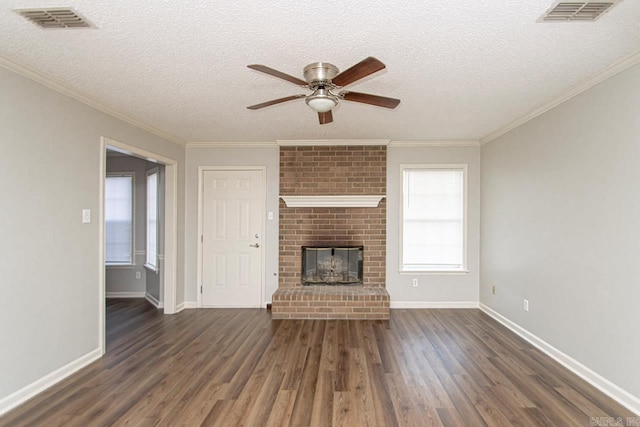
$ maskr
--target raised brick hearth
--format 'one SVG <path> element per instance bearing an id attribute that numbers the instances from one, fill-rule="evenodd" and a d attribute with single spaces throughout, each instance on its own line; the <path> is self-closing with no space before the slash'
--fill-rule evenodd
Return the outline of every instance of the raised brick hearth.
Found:
<path id="1" fill-rule="evenodd" d="M 299 319 L 303 318 L 314 319 L 389 319 L 389 295 L 383 287 L 345 286 L 304 286 L 292 288 L 280 288 L 273 294 L 272 305 L 272 318 L 277 319 Z"/>
<path id="2" fill-rule="evenodd" d="M 386 253 L 386 201 L 384 197 L 376 207 L 288 207 L 283 200 L 280 204 L 280 219 L 279 288 L 272 298 L 273 318 L 322 318 L 389 319 L 389 297 L 385 287 Z M 307 146 L 303 147 L 280 147 L 280 195 L 285 196 L 325 196 L 329 195 L 350 196 L 355 195 L 386 196 L 386 146 Z M 342 246 L 363 246 L 363 286 L 302 286 L 302 246 Z"/>

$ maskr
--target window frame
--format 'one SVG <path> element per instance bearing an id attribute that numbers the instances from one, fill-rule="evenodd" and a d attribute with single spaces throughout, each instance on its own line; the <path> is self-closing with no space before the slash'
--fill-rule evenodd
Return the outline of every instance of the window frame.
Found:
<path id="1" fill-rule="evenodd" d="M 398 268 L 401 275 L 447 275 L 468 274 L 468 243 L 467 239 L 468 221 L 468 164 L 400 164 L 400 171 L 399 194 L 400 194 L 399 213 L 399 264 Z M 445 268 L 421 269 L 406 269 L 404 265 L 404 244 L 403 240 L 404 236 L 404 232 L 405 174 L 406 170 L 455 170 L 462 171 L 463 175 L 462 183 L 463 185 L 463 192 L 462 247 L 462 266 L 458 269 Z"/>
<path id="2" fill-rule="evenodd" d="M 128 263 L 120 262 L 111 262 L 107 261 L 106 252 L 106 247 L 107 243 L 106 236 L 106 213 L 105 217 L 105 267 L 114 268 L 131 268 L 136 265 L 135 246 L 135 207 L 136 195 L 135 191 L 136 185 L 136 174 L 132 171 L 114 171 L 105 173 L 105 207 L 106 205 L 106 180 L 111 177 L 131 177 L 131 238 L 130 240 L 131 244 L 129 254 L 130 252 L 130 260 Z"/>
<path id="3" fill-rule="evenodd" d="M 146 193 L 145 202 L 145 259 L 144 268 L 158 273 L 159 245 L 159 200 L 160 178 L 159 167 L 155 167 L 146 171 L 145 186 Z M 148 204 L 149 200 L 149 190 L 148 181 L 150 176 L 156 174 L 156 188 L 155 209 L 156 213 L 155 232 L 155 236 L 156 240 L 155 245 L 155 254 L 153 263 L 149 262 L 150 255 L 149 252 L 149 208 Z"/>

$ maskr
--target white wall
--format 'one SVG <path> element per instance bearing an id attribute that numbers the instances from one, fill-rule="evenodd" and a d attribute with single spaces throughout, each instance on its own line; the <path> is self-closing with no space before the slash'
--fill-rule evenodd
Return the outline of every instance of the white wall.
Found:
<path id="1" fill-rule="evenodd" d="M 481 302 L 634 395 L 640 397 L 639 340 L 640 271 L 637 267 L 640 255 L 640 66 L 636 65 L 482 147 L 482 253 Z M 530 312 L 523 311 L 523 298 L 530 301 Z M 491 285 L 497 286 L 497 295 L 491 295 Z"/>
<path id="2" fill-rule="evenodd" d="M 386 274 L 387 290 L 390 295 L 392 307 L 428 307 L 445 306 L 449 307 L 471 305 L 477 305 L 478 299 L 479 267 L 480 185 L 480 147 L 398 147 L 392 142 L 388 148 L 387 163 L 387 262 Z M 400 224 L 401 190 L 400 164 L 468 164 L 468 217 L 467 248 L 468 274 L 415 274 L 399 273 L 399 236 Z M 419 286 L 415 289 L 411 283 L 413 278 L 418 278 Z"/>
<path id="3" fill-rule="evenodd" d="M 0 141 L 2 152 L 0 159 L 0 254 L 0 290 L 0 335 L 2 342 L 0 353 L 0 406 L 7 403 L 34 382 L 84 356 L 99 351 L 99 310 L 102 300 L 99 290 L 99 279 L 104 270 L 99 261 L 99 228 L 98 219 L 100 176 L 101 137 L 105 136 L 178 161 L 178 223 L 184 224 L 184 148 L 116 119 L 5 69 L 0 67 Z M 91 209 L 93 221 L 89 224 L 82 224 L 82 208 Z M 184 227 L 179 225 L 178 254 L 183 252 Z M 180 259 L 177 267 L 179 278 L 184 277 L 184 263 Z M 182 300 L 183 290 L 178 288 L 178 303 Z"/>
<path id="4" fill-rule="evenodd" d="M 186 270 L 185 289 L 185 301 L 195 304 L 197 300 L 197 266 L 198 232 L 198 167 L 203 166 L 266 166 L 267 191 L 266 210 L 274 213 L 274 219 L 266 221 L 265 249 L 266 253 L 265 280 L 265 303 L 270 303 L 272 294 L 276 291 L 278 286 L 279 232 L 279 147 L 275 145 L 264 147 L 239 147 L 187 148 L 186 201 L 186 236 L 185 259 Z"/>

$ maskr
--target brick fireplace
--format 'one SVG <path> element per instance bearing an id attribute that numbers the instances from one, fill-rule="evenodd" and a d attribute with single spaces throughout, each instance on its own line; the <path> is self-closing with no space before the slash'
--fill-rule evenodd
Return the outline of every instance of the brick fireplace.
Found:
<path id="1" fill-rule="evenodd" d="M 389 296 L 385 289 L 386 233 L 386 146 L 283 146 L 280 150 L 280 193 L 281 197 L 294 196 L 379 196 L 373 207 L 327 207 L 320 205 L 297 207 L 288 206 L 284 200 L 280 201 L 279 289 L 274 294 L 272 300 L 273 318 L 369 318 L 384 319 L 389 317 Z M 303 285 L 302 262 L 302 247 L 361 247 L 362 284 L 345 286 Z"/>

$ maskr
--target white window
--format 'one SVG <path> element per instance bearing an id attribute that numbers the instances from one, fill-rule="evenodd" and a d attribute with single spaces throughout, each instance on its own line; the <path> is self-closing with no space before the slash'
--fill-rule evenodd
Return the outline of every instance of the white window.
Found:
<path id="1" fill-rule="evenodd" d="M 401 271 L 412 272 L 466 272 L 466 187 L 467 165 L 401 165 L 402 173 L 401 256 L 400 265 Z"/>
<path id="2" fill-rule="evenodd" d="M 133 241 L 133 173 L 124 173 L 115 174 L 109 173 L 106 178 L 105 183 L 105 215 L 106 265 L 133 265 L 133 260 L 132 253 Z"/>
<path id="3" fill-rule="evenodd" d="M 147 196 L 146 211 L 146 261 L 145 266 L 153 270 L 157 270 L 158 235 L 158 176 L 158 169 L 156 168 L 151 170 L 147 171 L 147 179 L 146 192 Z"/>

